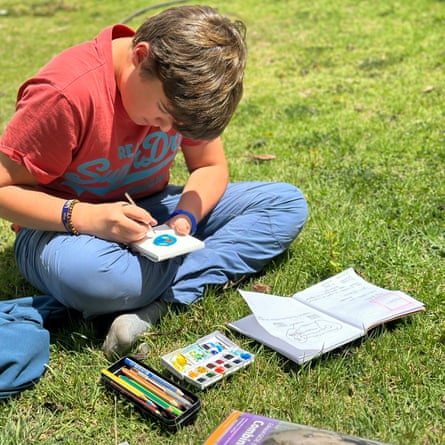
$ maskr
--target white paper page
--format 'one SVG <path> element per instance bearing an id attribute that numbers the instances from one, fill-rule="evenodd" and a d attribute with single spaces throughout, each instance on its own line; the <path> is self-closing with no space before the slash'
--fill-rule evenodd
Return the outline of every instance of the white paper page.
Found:
<path id="1" fill-rule="evenodd" d="M 351 268 L 326 280 L 295 294 L 292 298 L 306 303 L 344 321 L 349 322 L 358 327 L 362 327 L 366 330 L 375 325 L 388 321 L 401 315 L 423 310 L 423 304 L 403 292 L 387 290 L 374 285 L 363 279 Z"/>
<path id="2" fill-rule="evenodd" d="M 272 295 L 239 290 L 241 294 L 247 303 L 258 322 L 267 332 L 301 350 L 308 350 L 326 352 L 336 347 L 360 337 L 364 334 L 363 330 L 354 327 L 313 309 L 289 297 L 281 297 Z"/>

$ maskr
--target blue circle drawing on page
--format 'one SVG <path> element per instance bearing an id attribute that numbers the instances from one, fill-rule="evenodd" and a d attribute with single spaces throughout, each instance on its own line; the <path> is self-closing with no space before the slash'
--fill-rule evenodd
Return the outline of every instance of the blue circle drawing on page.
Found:
<path id="1" fill-rule="evenodd" d="M 170 246 L 176 243 L 177 239 L 175 236 L 167 234 L 163 234 L 158 236 L 153 240 L 153 244 L 157 246 Z"/>

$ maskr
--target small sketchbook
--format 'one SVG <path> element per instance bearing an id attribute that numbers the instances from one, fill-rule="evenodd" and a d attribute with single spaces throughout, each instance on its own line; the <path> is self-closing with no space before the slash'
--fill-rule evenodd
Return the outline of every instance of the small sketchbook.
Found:
<path id="1" fill-rule="evenodd" d="M 332 444 L 391 445 L 380 442 L 346 434 L 317 428 L 246 412 L 235 410 L 218 425 L 206 440 L 203 445 L 233 445 L 289 444 L 313 445 Z"/>
<path id="2" fill-rule="evenodd" d="M 239 290 L 253 314 L 227 324 L 230 328 L 259 342 L 282 354 L 289 359 L 299 364 L 303 364 L 311 359 L 362 337 L 371 329 L 381 324 L 425 310 L 424 305 L 404 292 L 389 290 L 373 285 L 362 278 L 351 268 L 342 272 L 289 297 L 284 297 L 273 295 Z"/>
<path id="3" fill-rule="evenodd" d="M 161 261 L 191 252 L 202 248 L 206 245 L 204 242 L 190 235 L 177 235 L 174 230 L 167 225 L 161 225 L 153 227 L 153 233 L 148 234 L 147 238 L 141 241 L 131 244 L 131 248 L 155 262 Z"/>

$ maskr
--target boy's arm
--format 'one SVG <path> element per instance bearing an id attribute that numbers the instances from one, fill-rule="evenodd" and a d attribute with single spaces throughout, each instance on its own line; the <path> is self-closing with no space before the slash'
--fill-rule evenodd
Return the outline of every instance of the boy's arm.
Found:
<path id="1" fill-rule="evenodd" d="M 183 146 L 182 150 L 190 175 L 186 183 L 177 208 L 191 213 L 198 222 L 214 207 L 225 191 L 228 181 L 228 168 L 221 140 L 217 138 L 198 146 Z M 180 215 L 173 218 L 169 223 L 179 234 L 186 234 L 190 232 L 191 228 L 191 222 L 187 216 Z"/>
<path id="2" fill-rule="evenodd" d="M 55 231 L 62 231 L 64 228 L 60 218 L 60 209 L 64 202 L 62 199 L 54 198 L 38 191 L 38 183 L 25 167 L 14 162 L 1 152 L 0 154 L 0 217 L 25 227 Z"/>
<path id="3" fill-rule="evenodd" d="M 0 153 L 0 218 L 8 220 L 19 226 L 40 230 L 66 232 L 61 217 L 61 210 L 65 202 L 64 199 L 52 196 L 39 190 L 38 183 L 25 167 L 16 163 L 8 158 L 5 154 Z M 72 222 L 75 228 L 81 233 L 87 233 L 105 239 L 126 243 L 137 241 L 144 238 L 149 225 L 155 222 L 147 212 L 140 207 L 129 205 L 125 202 L 94 204 L 80 202 L 73 207 Z"/>

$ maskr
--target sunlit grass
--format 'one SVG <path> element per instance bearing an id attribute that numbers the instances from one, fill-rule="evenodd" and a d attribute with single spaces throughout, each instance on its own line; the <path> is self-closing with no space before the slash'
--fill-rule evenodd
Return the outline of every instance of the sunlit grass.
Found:
<path id="1" fill-rule="evenodd" d="M 74 320 L 67 328 L 52 334 L 50 367 L 34 389 L 0 405 L 1 444 L 118 444 L 126 440 L 131 444 L 199 444 L 233 408 L 400 445 L 438 445 L 444 442 L 445 379 L 444 228 L 445 194 L 444 186 L 445 144 L 443 100 L 445 2 L 436 0 L 409 0 L 402 2 L 340 0 L 263 0 L 212 1 L 221 11 L 244 20 L 248 27 L 249 58 L 244 97 L 224 137 L 232 181 L 262 179 L 293 182 L 303 190 L 311 208 L 308 223 L 290 250 L 259 275 L 243 283 L 243 289 L 259 283 L 269 286 L 276 295 L 289 295 L 351 266 L 376 285 L 403 290 L 426 304 L 426 312 L 375 330 L 364 339 L 300 367 L 265 347 L 228 331 L 225 324 L 248 313 L 247 307 L 235 289 L 222 292 L 209 290 L 202 301 L 185 310 L 167 315 L 156 329 L 142 339 L 151 348 L 145 361 L 160 370 L 160 356 L 218 328 L 257 355 L 253 365 L 199 394 L 203 405 L 194 423 L 173 434 L 146 420 L 128 404 L 105 391 L 99 381 L 100 370 L 107 363 L 100 349 L 103 334 L 91 324 Z M 16 90 L 22 81 L 63 48 L 94 37 L 101 28 L 119 21 L 146 5 L 138 1 L 67 1 L 4 1 L 0 7 L 10 13 L 0 16 L 0 131 L 13 113 Z M 7 222 L 1 221 L 0 244 L 0 290 L 3 299 L 35 293 L 18 274 L 12 252 L 13 235 Z M 182 182 L 186 175 L 180 158 L 173 169 L 173 182 Z M 135 28 L 144 18 L 140 15 L 129 23 Z"/>

